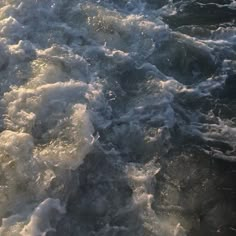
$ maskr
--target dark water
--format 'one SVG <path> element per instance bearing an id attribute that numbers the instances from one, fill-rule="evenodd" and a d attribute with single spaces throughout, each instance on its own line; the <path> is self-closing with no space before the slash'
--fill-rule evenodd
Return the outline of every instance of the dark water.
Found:
<path id="1" fill-rule="evenodd" d="M 123 0 L 85 1 L 81 0 L 35 1 L 4 0 L 0 4 L 0 93 L 1 97 L 0 172 L 0 216 L 2 223 L 0 234 L 4 236 L 79 236 L 216 236 L 227 236 L 236 235 L 236 47 L 236 2 L 232 0 L 172 0 Z"/>

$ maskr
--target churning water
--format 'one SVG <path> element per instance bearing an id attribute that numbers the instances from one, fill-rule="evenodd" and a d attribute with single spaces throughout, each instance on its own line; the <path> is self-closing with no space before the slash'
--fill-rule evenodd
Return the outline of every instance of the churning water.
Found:
<path id="1" fill-rule="evenodd" d="M 0 0 L 0 7 L 0 180 L 0 236 L 195 236 L 236 235 L 236 28 L 236 2 L 231 0 L 42 0 Z"/>

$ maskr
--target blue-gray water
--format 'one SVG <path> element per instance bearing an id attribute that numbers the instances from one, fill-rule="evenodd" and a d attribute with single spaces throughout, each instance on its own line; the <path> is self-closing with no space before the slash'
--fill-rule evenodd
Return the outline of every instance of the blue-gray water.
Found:
<path id="1" fill-rule="evenodd" d="M 232 0 L 97 0 L 0 0 L 0 209 L 0 236 L 216 236 L 227 236 L 236 235 L 236 53 L 236 2 Z"/>

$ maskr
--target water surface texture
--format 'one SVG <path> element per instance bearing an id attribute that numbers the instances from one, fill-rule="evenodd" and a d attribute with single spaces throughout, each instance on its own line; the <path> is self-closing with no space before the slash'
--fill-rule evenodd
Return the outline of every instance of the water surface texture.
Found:
<path id="1" fill-rule="evenodd" d="M 236 236 L 236 26 L 236 2 L 231 0 L 61 0 L 0 0 L 0 9 L 0 236 L 216 236 Z"/>

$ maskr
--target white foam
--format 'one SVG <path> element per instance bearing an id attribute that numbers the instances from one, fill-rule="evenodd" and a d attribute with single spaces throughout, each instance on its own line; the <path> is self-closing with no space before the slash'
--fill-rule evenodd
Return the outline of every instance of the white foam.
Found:
<path id="1" fill-rule="evenodd" d="M 46 233 L 51 231 L 55 231 L 55 230 L 51 224 L 50 221 L 55 220 L 53 221 L 57 221 L 54 219 L 60 217 L 60 215 L 65 213 L 65 209 L 64 208 L 61 204 L 59 199 L 53 199 L 49 198 L 40 203 L 36 208 L 32 214 L 29 223 L 25 226 L 24 227 L 20 233 L 20 235 L 25 236 L 39 236 L 46 235 Z"/>
<path id="2" fill-rule="evenodd" d="M 0 151 L 0 217 L 2 221 L 0 232 L 1 236 L 41 236 L 54 229 L 58 219 L 65 213 L 64 205 L 70 191 L 71 173 L 81 165 L 85 157 L 91 150 L 99 134 L 95 135 L 94 125 L 103 135 L 112 126 L 111 136 L 104 138 L 112 148 L 108 155 L 121 155 L 120 151 L 112 142 L 117 140 L 128 149 L 127 154 L 135 145 L 135 150 L 150 151 L 146 144 L 168 152 L 169 148 L 166 144 L 170 137 L 169 129 L 174 127 L 178 118 L 174 109 L 175 96 L 181 91 L 208 95 L 213 83 L 210 79 L 204 82 L 194 89 L 189 89 L 172 78 L 165 75 L 150 63 L 149 56 L 156 53 L 157 48 L 172 38 L 195 50 L 207 55 L 214 61 L 213 53 L 216 47 L 221 46 L 231 47 L 235 41 L 235 30 L 231 27 L 217 29 L 210 40 L 202 40 L 179 33 L 173 33 L 159 16 L 177 13 L 174 5 L 171 0 L 169 4 L 156 11 L 146 8 L 146 1 L 123 1 L 118 3 L 114 1 L 20 0 L 2 0 L 0 4 L 0 30 L 1 116 Z M 160 168 L 154 161 L 143 165 L 129 163 L 126 174 L 133 193 L 132 203 L 129 207 L 137 208 L 146 228 L 151 232 L 161 232 L 166 235 L 186 235 L 177 218 L 171 223 L 157 217 L 152 207 L 155 195 L 153 185 Z M 202 133 L 198 125 L 192 127 L 191 131 L 209 141 L 220 140 L 224 136 L 227 142 L 235 149 L 235 129 L 223 122 L 215 126 L 211 125 L 209 132 Z M 122 87 L 122 83 L 133 83 L 132 79 L 137 81 L 133 97 L 129 97 L 129 91 Z M 121 100 L 121 116 L 116 109 Z M 222 151 L 214 154 L 224 157 Z M 128 135 L 127 127 L 132 131 Z M 142 89 L 147 89 L 142 94 Z M 235 5 L 233 0 L 231 7 Z"/>

